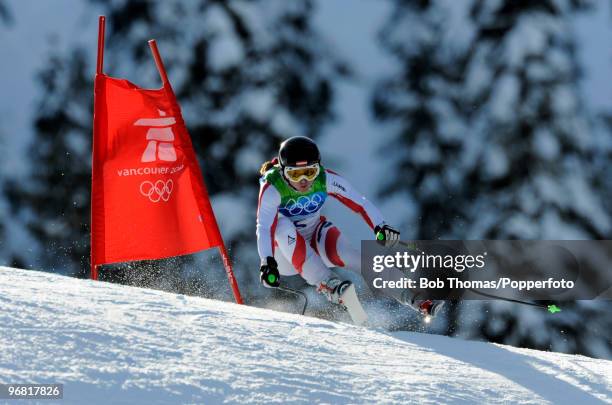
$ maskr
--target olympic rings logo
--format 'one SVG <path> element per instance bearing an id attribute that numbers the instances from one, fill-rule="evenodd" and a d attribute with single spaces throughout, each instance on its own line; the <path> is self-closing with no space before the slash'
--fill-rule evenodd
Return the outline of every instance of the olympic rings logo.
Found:
<path id="1" fill-rule="evenodd" d="M 306 196 L 301 196 L 296 199 L 298 200 L 292 199 L 288 200 L 284 207 L 288 212 L 291 216 L 295 216 L 299 215 L 308 214 L 315 212 L 320 208 L 323 202 L 323 197 L 319 194 L 315 194 L 310 197 Z"/>
<path id="2" fill-rule="evenodd" d="M 167 202 L 168 201 L 173 190 L 173 181 L 174 180 L 170 179 L 165 182 L 162 180 L 158 180 L 154 183 L 150 181 L 145 181 L 141 183 L 140 187 L 140 191 L 143 196 L 148 197 L 150 201 L 155 203 L 161 201 Z"/>

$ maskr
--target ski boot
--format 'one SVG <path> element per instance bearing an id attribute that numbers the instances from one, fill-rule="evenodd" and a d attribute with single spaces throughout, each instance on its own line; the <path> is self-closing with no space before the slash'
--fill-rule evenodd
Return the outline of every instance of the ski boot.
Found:
<path id="1" fill-rule="evenodd" d="M 337 304 L 342 304 L 342 295 L 346 289 L 353 284 L 347 280 L 342 281 L 336 277 L 332 277 L 327 280 L 320 283 L 317 289 L 317 291 L 325 295 L 328 300 L 332 303 Z"/>
<path id="2" fill-rule="evenodd" d="M 419 293 L 414 294 L 409 290 L 403 291 L 401 304 L 408 306 L 415 310 L 425 317 L 430 319 L 436 316 L 437 314 L 443 306 L 445 302 L 441 300 L 422 299 L 418 299 Z"/>
<path id="3" fill-rule="evenodd" d="M 413 305 L 417 307 L 419 312 L 424 316 L 435 317 L 436 315 L 444 305 L 444 301 L 438 300 L 416 300 Z"/>
<path id="4" fill-rule="evenodd" d="M 318 291 L 326 296 L 331 303 L 337 304 L 343 306 L 347 311 L 352 320 L 355 325 L 367 325 L 368 317 L 361 304 L 356 293 L 355 287 L 352 282 L 346 280 L 342 281 L 335 277 L 332 277 L 327 280 L 320 283 L 316 291 Z"/>

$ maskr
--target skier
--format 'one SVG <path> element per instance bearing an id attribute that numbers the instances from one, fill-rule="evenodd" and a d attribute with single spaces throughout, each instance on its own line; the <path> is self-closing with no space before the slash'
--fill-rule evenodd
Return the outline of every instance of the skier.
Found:
<path id="1" fill-rule="evenodd" d="M 279 286 L 280 275 L 289 276 L 298 274 L 309 284 L 315 287 L 333 303 L 341 305 L 343 292 L 352 284 L 347 280 L 341 280 L 331 271 L 331 267 L 346 267 L 357 272 L 361 270 L 360 253 L 350 245 L 338 228 L 319 213 L 328 197 L 334 198 L 361 216 L 378 237 L 379 242 L 390 248 L 399 242 L 400 232 L 385 222 L 381 213 L 372 203 L 359 193 L 340 175 L 322 166 L 318 146 L 308 137 L 297 136 L 285 140 L 280 146 L 278 157 L 264 163 L 261 168 L 260 189 L 257 216 L 257 232 L 258 252 L 261 260 L 260 279 L 264 286 L 274 288 Z M 398 301 L 413 308 L 425 315 L 434 315 L 439 305 L 430 300 L 419 300 L 412 294 L 402 294 Z"/>

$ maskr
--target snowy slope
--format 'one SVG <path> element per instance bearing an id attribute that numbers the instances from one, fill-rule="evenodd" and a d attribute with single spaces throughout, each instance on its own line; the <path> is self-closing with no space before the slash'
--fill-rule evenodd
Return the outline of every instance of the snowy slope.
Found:
<path id="1" fill-rule="evenodd" d="M 46 273 L 0 267 L 0 383 L 65 383 L 64 403 L 245 403 L 435 403 L 612 403 L 612 362 L 577 356 L 535 351 L 416 333 L 387 333 L 317 319 L 210 300 L 59 276 Z"/>

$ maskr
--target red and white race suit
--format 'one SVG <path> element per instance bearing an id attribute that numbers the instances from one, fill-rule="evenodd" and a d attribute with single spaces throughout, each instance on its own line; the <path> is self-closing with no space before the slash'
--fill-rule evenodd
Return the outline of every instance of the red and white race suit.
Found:
<path id="1" fill-rule="evenodd" d="M 263 264 L 267 256 L 273 256 L 277 261 L 280 274 L 286 276 L 300 274 L 308 284 L 316 286 L 331 277 L 330 267 L 343 267 L 360 273 L 360 252 L 352 247 L 337 227 L 319 213 L 328 196 L 334 198 L 352 210 L 360 214 L 366 223 L 373 229 L 384 222 L 382 214 L 372 203 L 350 185 L 346 179 L 331 170 L 325 170 L 324 190 L 315 195 L 290 199 L 282 204 L 281 192 L 272 183 L 262 178 L 261 183 L 257 216 L 257 232 L 258 252 Z"/>

